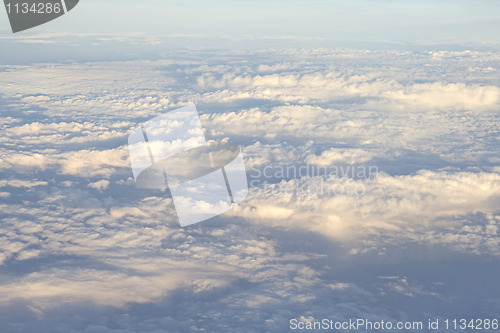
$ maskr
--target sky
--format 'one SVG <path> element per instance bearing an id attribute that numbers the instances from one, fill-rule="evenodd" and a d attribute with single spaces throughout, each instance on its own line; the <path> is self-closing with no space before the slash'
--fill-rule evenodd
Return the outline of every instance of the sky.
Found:
<path id="1" fill-rule="evenodd" d="M 220 0 L 207 2 L 198 0 L 178 1 L 122 1 L 112 0 L 108 1 L 85 1 L 80 4 L 78 13 L 61 18 L 36 29 L 35 31 L 53 31 L 86 34 L 90 33 L 115 34 L 142 33 L 151 36 L 167 35 L 198 36 L 202 39 L 190 44 L 207 47 L 224 45 L 220 38 L 235 40 L 259 39 L 264 43 L 266 39 L 280 39 L 294 37 L 293 41 L 285 44 L 298 47 L 306 41 L 314 45 L 330 47 L 337 42 L 356 42 L 422 44 L 440 44 L 487 43 L 499 41 L 500 21 L 500 9 L 496 0 L 427 0 L 419 1 L 401 0 L 311 1 L 285 0 L 263 1 L 239 1 Z M 6 16 L 2 13 L 0 30 L 7 34 L 9 29 Z"/>
<path id="2" fill-rule="evenodd" d="M 327 319 L 341 322 L 359 318 L 394 323 L 440 321 L 438 332 L 449 332 L 442 323 L 456 318 L 497 320 L 500 312 L 500 91 L 498 25 L 499 4 L 489 1 L 224 2 L 152 2 L 145 4 L 117 2 L 82 2 L 69 13 L 49 24 L 13 35 L 4 16 L 0 22 L 0 242 L 0 332 L 84 333 L 261 332 L 293 332 L 291 320 L 304 323 Z M 225 213 L 195 225 L 181 228 L 170 192 L 136 187 L 127 145 L 129 133 L 152 118 L 191 104 L 196 104 L 207 142 L 232 142 L 240 145 L 250 189 L 246 199 Z M 95 12 L 115 3 L 120 8 L 111 15 Z"/>

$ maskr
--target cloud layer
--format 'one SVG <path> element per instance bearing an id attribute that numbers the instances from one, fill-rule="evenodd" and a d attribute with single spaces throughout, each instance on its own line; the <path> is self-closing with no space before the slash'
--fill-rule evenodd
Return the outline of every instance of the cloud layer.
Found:
<path id="1" fill-rule="evenodd" d="M 1 106 L 0 169 L 0 322 L 5 332 L 190 332 L 194 331 L 287 332 L 290 319 L 313 320 L 321 318 L 344 319 L 359 317 L 389 320 L 416 320 L 431 315 L 494 315 L 500 310 L 497 282 L 500 253 L 500 172 L 499 143 L 500 91 L 497 78 L 499 55 L 486 52 L 420 52 L 324 50 L 255 51 L 248 53 L 193 52 L 188 56 L 169 52 L 161 60 L 39 64 L 0 67 Z M 133 181 L 126 144 L 128 134 L 140 124 L 164 112 L 195 102 L 198 106 L 207 139 L 237 142 L 242 146 L 251 186 L 247 200 L 226 214 L 190 228 L 179 228 L 174 206 L 167 192 L 137 189 Z M 460 267 L 482 272 L 481 282 Z"/>

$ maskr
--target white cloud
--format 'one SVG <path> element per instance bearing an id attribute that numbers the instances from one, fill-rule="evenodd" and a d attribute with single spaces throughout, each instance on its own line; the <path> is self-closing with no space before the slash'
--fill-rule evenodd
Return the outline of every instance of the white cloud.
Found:
<path id="1" fill-rule="evenodd" d="M 349 76 L 340 72 L 326 72 L 328 73 L 302 74 L 274 74 L 250 76 L 242 76 L 226 74 L 220 79 L 210 74 L 199 77 L 198 82 L 199 87 L 203 89 L 228 89 L 246 91 L 248 95 L 238 95 L 233 92 L 232 99 L 251 98 L 273 99 L 288 102 L 310 103 L 315 100 L 324 101 L 334 101 L 352 98 L 372 98 L 382 105 L 389 106 L 393 109 L 400 110 L 410 107 L 414 110 L 426 110 L 430 109 L 449 110 L 473 110 L 478 111 L 485 110 L 496 111 L 500 105 L 500 88 L 495 86 L 471 85 L 439 82 L 427 83 L 420 83 L 405 85 L 383 76 L 377 77 L 377 73 Z M 370 103 L 371 108 L 377 103 Z"/>
<path id="2" fill-rule="evenodd" d="M 108 188 L 110 183 L 109 182 L 108 180 L 102 180 L 92 183 L 91 182 L 88 186 L 97 190 L 104 190 Z"/>
<path id="3" fill-rule="evenodd" d="M 500 239 L 498 132 L 499 88 L 494 76 L 498 55 L 481 52 L 431 53 L 338 50 L 270 50 L 251 53 L 193 53 L 186 55 L 167 54 L 164 60 L 6 66 L 1 73 L 2 97 L 0 152 L 0 266 L 5 274 L 0 285 L 0 322 L 6 331 L 153 332 L 227 331 L 236 332 L 288 331 L 288 319 L 358 316 L 388 320 L 394 317 L 394 304 L 398 304 L 398 315 L 411 317 L 432 308 L 471 309 L 473 302 L 493 304 L 485 313 L 498 313 L 496 286 Z M 174 205 L 165 192 L 136 190 L 129 165 L 126 138 L 131 129 L 164 111 L 197 102 L 209 139 L 230 140 L 241 144 L 250 176 L 261 173 L 243 204 L 218 218 L 187 228 L 179 228 Z M 355 167 L 370 164 L 382 171 L 376 178 L 328 177 L 312 174 L 283 177 L 263 174 L 266 167 Z M 448 258 L 479 267 L 485 284 L 471 296 L 454 284 L 468 279 L 445 265 Z M 433 253 L 423 261 L 434 270 L 423 270 L 421 257 Z M 272 182 L 265 189 L 262 180 Z"/>
<path id="4" fill-rule="evenodd" d="M 127 147 L 123 146 L 114 149 L 102 150 L 85 150 L 85 149 L 60 153 L 50 149 L 40 151 L 36 153 L 32 153 L 25 151 L 12 151 L 0 150 L 0 154 L 3 158 L 4 163 L 0 168 L 6 170 L 14 170 L 20 173 L 27 173 L 44 171 L 48 168 L 54 168 L 59 174 L 72 175 L 83 177 L 90 177 L 101 176 L 108 177 L 115 173 L 117 168 L 129 168 L 128 157 L 128 152 Z"/>
<path id="5" fill-rule="evenodd" d="M 8 186 L 15 187 L 27 187 L 29 188 L 39 186 L 43 186 L 48 184 L 49 183 L 45 181 L 27 180 L 14 179 L 10 179 L 8 180 L 4 180 L 0 181 L 0 187 Z"/>
<path id="6" fill-rule="evenodd" d="M 370 248 L 375 246 L 374 250 L 379 251 L 386 245 L 386 240 L 400 244 L 407 242 L 430 242 L 459 247 L 469 237 L 478 237 L 477 241 L 468 245 L 465 252 L 486 253 L 500 255 L 499 250 L 492 246 L 485 246 L 486 243 L 497 244 L 500 240 L 496 227 L 499 221 L 492 220 L 493 225 L 475 230 L 464 228 L 469 220 L 456 221 L 455 216 L 466 216 L 477 211 L 493 215 L 498 209 L 497 203 L 500 198 L 500 175 L 496 173 L 457 173 L 422 171 L 414 175 L 392 177 L 382 173 L 373 179 L 328 178 L 318 177 L 298 179 L 253 189 L 245 204 L 232 210 L 233 216 L 242 216 L 249 220 L 286 229 L 297 228 L 315 232 L 340 242 L 345 242 L 347 247 L 355 249 L 364 243 Z"/>
<path id="7" fill-rule="evenodd" d="M 320 156 L 313 155 L 308 158 L 307 162 L 315 165 L 324 166 L 329 166 L 335 163 L 346 163 L 350 164 L 363 163 L 367 162 L 375 156 L 375 154 L 361 149 L 347 149 L 343 150 L 339 149 L 332 149 L 322 152 Z"/>

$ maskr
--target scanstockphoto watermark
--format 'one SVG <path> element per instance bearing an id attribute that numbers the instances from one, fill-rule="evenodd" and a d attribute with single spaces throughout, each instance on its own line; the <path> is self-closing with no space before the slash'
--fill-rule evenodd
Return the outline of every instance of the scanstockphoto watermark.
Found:
<path id="1" fill-rule="evenodd" d="M 265 193 L 281 193 L 292 194 L 301 197 L 336 196 L 363 196 L 366 192 L 366 182 L 374 179 L 378 176 L 379 170 L 377 166 L 371 165 L 355 165 L 321 166 L 305 164 L 301 165 L 275 166 L 269 165 L 260 168 L 254 166 L 248 171 L 249 179 L 249 185 L 253 192 L 258 194 Z"/>
<path id="2" fill-rule="evenodd" d="M 169 189 L 175 208 L 179 222 L 182 227 L 201 222 L 221 214 L 227 211 L 244 200 L 248 193 L 247 175 L 243 158 L 240 147 L 229 142 L 208 142 L 205 137 L 204 131 L 195 105 L 188 105 L 153 118 L 134 128 L 128 138 L 129 156 L 133 175 L 138 187 L 151 190 L 164 190 Z"/>
<path id="3" fill-rule="evenodd" d="M 420 331 L 431 332 L 480 331 L 490 332 L 499 330 L 499 319 L 490 317 L 468 318 L 430 318 L 420 321 L 401 321 L 379 320 L 371 320 L 364 318 L 352 318 L 344 320 L 334 320 L 327 318 L 316 320 L 312 318 L 307 318 L 301 317 L 300 319 L 294 318 L 289 321 L 289 328 L 293 331 L 315 331 L 356 332 L 404 331 L 415 332 Z"/>
<path id="4" fill-rule="evenodd" d="M 402 331 L 408 330 L 415 331 L 420 331 L 424 330 L 424 327 L 429 329 L 430 330 L 434 329 L 430 319 L 427 326 L 425 326 L 423 321 L 392 322 L 383 320 L 377 321 L 372 321 L 368 319 L 361 318 L 344 320 L 334 320 L 326 318 L 320 320 L 305 320 L 291 319 L 289 322 L 289 328 L 293 331 L 312 330 L 316 331 L 321 330 L 347 332 L 345 331 L 356 332 L 362 331 L 362 332 L 385 331 L 395 330 Z"/>

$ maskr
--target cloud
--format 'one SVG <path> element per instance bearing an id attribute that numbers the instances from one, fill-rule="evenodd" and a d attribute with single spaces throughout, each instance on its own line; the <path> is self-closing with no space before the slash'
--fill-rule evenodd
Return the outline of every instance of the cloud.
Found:
<path id="1" fill-rule="evenodd" d="M 448 245 L 470 252 L 500 255 L 499 251 L 493 246 L 500 241 L 496 226 L 500 222 L 492 217 L 487 226 L 480 226 L 474 230 L 467 226 L 470 222 L 467 216 L 479 211 L 485 214 L 498 214 L 497 202 L 500 198 L 500 175 L 496 173 L 477 173 L 463 172 L 455 173 L 428 171 L 423 170 L 414 175 L 400 176 L 393 177 L 382 173 L 374 178 L 357 180 L 349 178 L 325 177 L 318 176 L 309 178 L 295 179 L 274 184 L 265 183 L 258 188 L 254 188 L 246 204 L 236 208 L 232 212 L 233 216 L 237 216 L 266 225 L 288 229 L 297 228 L 316 232 L 337 241 L 346 243 L 355 253 L 364 249 L 381 251 L 387 242 L 402 244 L 406 242 L 427 242 Z M 457 220 L 456 216 L 463 216 L 463 220 Z M 463 243 L 469 243 L 464 249 Z"/>
<path id="2" fill-rule="evenodd" d="M 410 282 L 407 277 L 391 276 L 382 276 L 379 278 L 388 281 L 387 284 L 392 291 L 414 298 L 418 295 L 428 295 L 438 297 L 440 296 L 434 292 L 430 292 L 423 290 L 423 287 Z"/>
<path id="3" fill-rule="evenodd" d="M 49 183 L 45 181 L 27 180 L 14 179 L 10 179 L 8 180 L 4 180 L 0 181 L 0 187 L 10 186 L 13 187 L 26 187 L 30 188 L 38 186 L 43 186 L 48 184 Z"/>
<path id="4" fill-rule="evenodd" d="M 365 151 L 361 149 L 348 149 L 344 150 L 336 149 L 331 149 L 327 151 L 323 151 L 320 156 L 310 156 L 307 162 L 308 162 L 314 165 L 323 166 L 327 166 L 332 165 L 335 163 L 346 163 L 351 164 L 360 163 L 364 163 L 372 159 L 375 155 L 372 153 Z"/>
<path id="5" fill-rule="evenodd" d="M 276 74 L 245 76 L 226 74 L 219 78 L 211 74 L 207 74 L 198 78 L 198 86 L 203 89 L 229 89 L 248 92 L 246 96 L 233 94 L 231 98 L 251 98 L 272 99 L 287 102 L 311 103 L 316 100 L 323 101 L 336 101 L 351 98 L 376 99 L 368 105 L 375 108 L 377 104 L 399 110 L 410 107 L 414 110 L 426 110 L 430 109 L 449 110 L 497 110 L 500 105 L 500 88 L 495 86 L 471 85 L 460 83 L 447 83 L 439 82 L 427 83 L 403 84 L 383 76 L 377 77 L 377 73 L 350 76 L 340 72 L 329 72 L 325 73 L 303 74 Z"/>
<path id="6" fill-rule="evenodd" d="M 109 177 L 116 172 L 116 168 L 129 168 L 128 157 L 128 152 L 127 147 L 123 146 L 118 148 L 105 150 L 81 150 L 56 153 L 52 150 L 42 150 L 37 153 L 33 153 L 26 151 L 0 151 L 0 156 L 2 156 L 4 163 L 0 168 L 6 170 L 14 170 L 20 173 L 27 173 L 44 171 L 48 168 L 54 168 L 59 174 L 70 175 L 76 175 L 82 177 L 95 177 L 100 176 Z"/>
<path id="7" fill-rule="evenodd" d="M 92 183 L 91 182 L 88 186 L 97 190 L 104 190 L 108 188 L 110 183 L 109 182 L 108 180 L 102 180 Z"/>
<path id="8" fill-rule="evenodd" d="M 483 316 L 498 313 L 498 276 L 500 212 L 500 170 L 498 154 L 498 83 L 493 75 L 498 55 L 484 52 L 418 52 L 347 50 L 270 50 L 252 52 L 191 52 L 180 56 L 169 52 L 161 60 L 42 64 L 2 67 L 0 162 L 0 268 L 3 277 L 0 286 L 0 322 L 5 332 L 189 332 L 193 331 L 288 332 L 290 319 L 344 319 L 355 316 L 387 320 L 410 319 L 446 308 L 453 314 L 465 311 Z M 187 228 L 180 228 L 168 191 L 136 189 L 130 169 L 126 139 L 132 129 L 163 112 L 194 102 L 198 104 L 208 140 L 230 140 L 241 145 L 252 186 L 247 200 L 224 215 Z M 369 177 L 354 176 L 349 171 L 372 167 L 379 172 Z M 479 287 L 462 267 L 482 272 L 482 283 Z M 316 170 L 339 171 L 322 175 Z"/>

